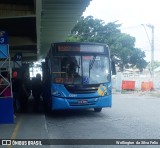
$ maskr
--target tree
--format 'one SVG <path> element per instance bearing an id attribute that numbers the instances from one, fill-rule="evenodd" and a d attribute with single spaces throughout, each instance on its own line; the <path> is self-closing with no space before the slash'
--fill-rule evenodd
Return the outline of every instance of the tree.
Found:
<path id="1" fill-rule="evenodd" d="M 159 66 L 160 68 L 160 62 L 158 61 L 154 61 L 153 66 L 154 69 L 158 68 Z M 150 63 L 151 65 L 150 61 L 146 67 L 149 71 L 151 67 Z"/>
<path id="2" fill-rule="evenodd" d="M 144 59 L 145 57 L 145 53 L 139 49 L 135 47 L 135 38 L 131 36 L 128 34 L 122 33 L 120 29 L 121 25 L 122 24 L 117 24 L 117 21 L 108 23 L 109 24 L 105 24 L 103 20 L 95 19 L 92 16 L 85 17 L 87 18 L 81 17 L 80 19 L 71 31 L 71 34 L 67 37 L 66 41 L 70 41 L 75 42 L 75 41 L 86 42 L 90 42 L 107 43 L 110 48 L 111 56 L 114 57 L 116 64 L 120 66 L 123 71 L 123 67 L 128 67 L 129 64 L 131 67 L 135 66 L 141 70 L 146 67 L 147 63 Z"/>
<path id="3" fill-rule="evenodd" d="M 135 66 L 139 69 L 140 69 L 141 72 L 145 66 L 146 67 L 148 64 L 144 59 L 145 58 L 145 54 L 143 50 L 143 52 L 138 48 L 133 48 L 130 59 L 130 63 L 132 64 L 132 67 Z"/>

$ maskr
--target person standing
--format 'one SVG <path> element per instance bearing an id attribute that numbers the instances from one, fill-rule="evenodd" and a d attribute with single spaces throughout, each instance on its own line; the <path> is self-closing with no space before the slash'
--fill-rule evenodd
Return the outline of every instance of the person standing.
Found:
<path id="1" fill-rule="evenodd" d="M 20 85 L 20 95 L 19 93 L 21 108 L 21 112 L 27 112 L 28 106 L 28 99 L 31 93 L 31 85 L 30 80 L 26 72 L 24 70 L 22 73 L 22 77 Z"/>
<path id="2" fill-rule="evenodd" d="M 41 74 L 37 73 L 35 78 L 33 78 L 32 83 L 32 94 L 34 98 L 34 110 L 38 112 L 39 110 L 41 97 L 42 89 L 42 87 Z"/>
<path id="3" fill-rule="evenodd" d="M 12 90 L 14 102 L 14 108 L 15 112 L 20 112 L 21 108 L 20 103 L 20 94 L 19 96 L 20 92 L 19 94 L 20 90 L 20 79 L 18 79 L 18 75 L 17 71 L 14 71 L 12 74 L 12 80 L 11 78 L 12 82 Z"/>

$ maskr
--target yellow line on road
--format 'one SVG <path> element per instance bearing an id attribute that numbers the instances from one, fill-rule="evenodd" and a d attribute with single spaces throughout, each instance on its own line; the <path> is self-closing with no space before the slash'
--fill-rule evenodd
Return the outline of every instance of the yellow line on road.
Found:
<path id="1" fill-rule="evenodd" d="M 16 125 L 12 134 L 11 139 L 15 139 L 19 130 L 20 126 L 22 122 L 22 117 L 20 117 L 20 119 Z M 12 148 L 12 145 L 8 145 L 7 148 Z"/>

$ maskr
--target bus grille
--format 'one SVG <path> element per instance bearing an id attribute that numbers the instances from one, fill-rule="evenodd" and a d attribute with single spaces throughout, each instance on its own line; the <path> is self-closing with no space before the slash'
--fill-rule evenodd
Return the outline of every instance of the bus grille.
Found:
<path id="1" fill-rule="evenodd" d="M 92 85 L 65 85 L 65 87 L 69 93 L 76 94 L 86 94 L 93 93 L 97 92 L 99 85 L 100 84 L 96 84 Z"/>

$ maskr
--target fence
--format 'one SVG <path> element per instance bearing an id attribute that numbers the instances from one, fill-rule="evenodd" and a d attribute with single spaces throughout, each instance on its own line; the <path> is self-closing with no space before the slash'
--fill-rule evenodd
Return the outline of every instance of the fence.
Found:
<path id="1" fill-rule="evenodd" d="M 124 73 L 119 72 L 116 76 L 112 78 L 112 84 L 113 88 L 114 88 L 119 91 L 122 89 L 122 82 L 125 81 L 135 81 L 135 89 L 137 90 L 141 90 L 142 88 L 142 83 L 145 84 L 142 82 L 146 82 L 150 83 L 152 80 L 149 73 L 140 74 L 132 73 Z M 160 73 L 155 73 L 154 77 L 153 84 L 154 89 L 160 89 Z"/>

